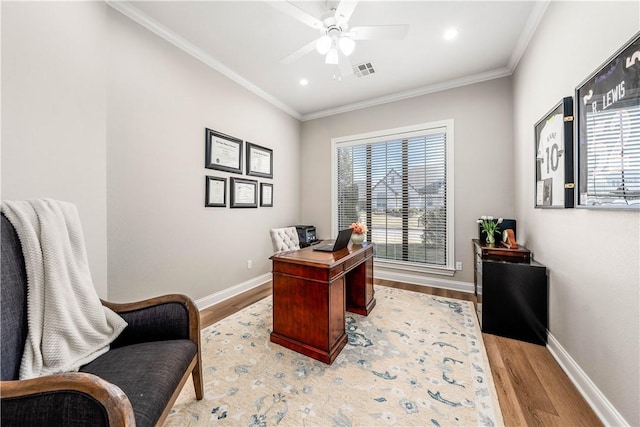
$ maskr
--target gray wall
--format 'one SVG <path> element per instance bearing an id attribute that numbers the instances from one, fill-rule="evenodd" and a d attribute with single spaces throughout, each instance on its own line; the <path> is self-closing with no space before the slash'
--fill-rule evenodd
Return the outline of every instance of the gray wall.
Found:
<path id="1" fill-rule="evenodd" d="M 299 222 L 299 122 L 100 2 L 2 2 L 2 199 L 51 197 L 77 203 L 83 223 L 91 269 L 100 296 L 116 301 L 129 301 L 170 292 L 183 292 L 196 300 L 268 274 L 272 252 L 268 229 Z M 205 175 L 231 176 L 204 168 L 205 126 L 274 149 L 274 179 L 261 181 L 274 183 L 274 207 L 253 209 L 204 208 Z M 247 260 L 252 259 L 253 269 L 247 269 Z"/>
<path id="2" fill-rule="evenodd" d="M 639 3 L 552 2 L 512 80 L 505 78 L 312 121 L 301 124 L 99 2 L 30 3 L 2 2 L 2 133 L 1 190 L 3 199 L 52 197 L 77 203 L 81 214 L 93 277 L 100 296 L 126 301 L 176 290 L 200 298 L 269 272 L 270 246 L 267 229 L 301 221 L 316 224 L 322 237 L 330 234 L 330 138 L 451 118 L 455 119 L 455 154 L 456 260 L 464 261 L 464 270 L 453 279 L 472 282 L 470 239 L 477 235 L 476 217 L 487 214 L 517 217 L 519 238 L 550 271 L 550 328 L 552 335 L 631 425 L 640 425 L 638 379 L 640 323 L 640 218 L 637 212 L 533 209 L 533 124 L 640 28 Z M 210 127 L 274 149 L 274 208 L 239 210 L 204 208 L 204 127 Z M 298 168 L 298 158 L 316 167 Z M 246 260 L 253 259 L 254 268 L 247 271 Z"/>
<path id="3" fill-rule="evenodd" d="M 301 184 L 302 222 L 316 224 L 319 236 L 331 236 L 331 138 L 339 137 L 447 119 L 454 119 L 454 150 L 455 260 L 463 262 L 463 270 L 455 273 L 454 280 L 473 283 L 473 268 L 471 239 L 479 237 L 476 220 L 483 214 L 511 218 L 514 214 L 513 195 L 512 142 L 513 128 L 511 82 L 510 78 L 503 78 L 426 95 L 329 117 L 303 122 L 301 158 L 308 163 L 313 163 L 315 167 L 301 169 Z"/>
<path id="4" fill-rule="evenodd" d="M 198 299 L 270 272 L 271 246 L 268 229 L 299 223 L 299 122 L 109 7 L 108 14 L 109 41 L 107 182 L 108 186 L 109 262 L 109 296 L 116 301 L 169 292 L 184 292 Z M 205 175 L 251 177 L 204 169 L 204 144 L 206 127 L 273 149 L 274 180 L 258 179 L 274 185 L 274 207 L 251 209 L 204 208 Z M 249 259 L 254 263 L 251 271 L 246 267 Z"/>
<path id="5" fill-rule="evenodd" d="M 533 125 L 564 96 L 572 96 L 574 88 L 640 29 L 639 2 L 551 2 L 514 76 L 515 145 L 516 215 L 523 227 L 519 228 L 538 260 L 548 267 L 550 282 L 550 332 L 631 425 L 640 425 L 639 401 L 640 279 L 640 216 L 638 212 L 604 211 L 579 209 L 553 210 L 534 209 Z"/>
<path id="6" fill-rule="evenodd" d="M 98 295 L 107 297 L 107 241 L 105 85 L 105 4 L 97 2 L 63 3 L 1 2 L 2 14 L 2 199 L 13 200 L 47 197 L 76 203 L 80 213 L 92 275 Z"/>

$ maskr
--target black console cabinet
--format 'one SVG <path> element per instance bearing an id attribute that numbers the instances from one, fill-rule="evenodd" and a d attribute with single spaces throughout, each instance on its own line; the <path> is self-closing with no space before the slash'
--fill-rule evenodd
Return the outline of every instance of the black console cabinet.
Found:
<path id="1" fill-rule="evenodd" d="M 482 332 L 516 339 L 546 346 L 548 322 L 548 284 L 546 267 L 530 259 L 530 252 L 522 247 L 516 250 L 511 250 L 497 246 L 493 247 L 484 246 L 479 240 L 473 239 L 475 263 L 474 267 L 475 273 L 474 279 L 477 299 L 476 307 Z"/>

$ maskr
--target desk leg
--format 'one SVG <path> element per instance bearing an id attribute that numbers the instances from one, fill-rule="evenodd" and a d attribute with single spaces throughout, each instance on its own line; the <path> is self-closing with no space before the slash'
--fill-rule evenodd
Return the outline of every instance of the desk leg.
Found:
<path id="1" fill-rule="evenodd" d="M 367 260 L 349 272 L 346 276 L 347 281 L 346 288 L 346 305 L 347 311 L 367 316 L 372 310 L 376 303 L 374 296 L 373 277 L 373 258 L 370 256 Z"/>

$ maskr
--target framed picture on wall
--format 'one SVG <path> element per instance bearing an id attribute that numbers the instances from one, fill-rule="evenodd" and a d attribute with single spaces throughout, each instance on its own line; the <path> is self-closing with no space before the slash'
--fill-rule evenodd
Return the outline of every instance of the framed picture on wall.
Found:
<path id="1" fill-rule="evenodd" d="M 230 179 L 230 208 L 257 208 L 258 186 L 258 181 L 232 177 Z"/>
<path id="2" fill-rule="evenodd" d="M 210 176 L 206 176 L 205 207 L 226 207 L 226 178 Z"/>
<path id="3" fill-rule="evenodd" d="M 565 97 L 556 105 L 539 121 L 534 125 L 535 135 L 535 156 L 536 162 L 535 171 L 535 208 L 569 208 L 574 206 L 573 143 L 573 97 Z"/>
<path id="4" fill-rule="evenodd" d="M 246 145 L 247 147 L 247 175 L 248 175 L 266 178 L 273 178 L 273 150 L 251 143 L 247 141 Z"/>
<path id="5" fill-rule="evenodd" d="M 273 207 L 273 184 L 265 183 L 260 183 L 260 207 Z"/>
<path id="6" fill-rule="evenodd" d="M 640 209 L 640 31 L 591 75 L 577 87 L 575 96 L 576 106 L 577 206 L 588 208 L 623 209 Z"/>
<path id="7" fill-rule="evenodd" d="M 234 173 L 242 173 L 242 157 L 243 141 L 234 137 L 206 128 L 205 151 L 205 168 L 219 170 Z"/>

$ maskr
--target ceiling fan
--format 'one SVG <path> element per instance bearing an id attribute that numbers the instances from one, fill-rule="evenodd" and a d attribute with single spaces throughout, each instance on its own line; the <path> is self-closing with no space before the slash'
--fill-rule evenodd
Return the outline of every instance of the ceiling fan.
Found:
<path id="1" fill-rule="evenodd" d="M 281 63 L 288 64 L 315 50 L 326 58 L 324 63 L 338 65 L 343 77 L 353 74 L 351 63 L 348 57 L 354 52 L 356 41 L 363 40 L 401 39 L 406 37 L 409 26 L 405 24 L 393 25 L 361 26 L 350 28 L 348 22 L 357 5 L 357 0 L 340 0 L 335 8 L 331 8 L 319 19 L 289 1 L 272 1 L 268 4 L 312 28 L 319 30 L 320 37 L 303 46 L 289 55 L 281 59 Z"/>

